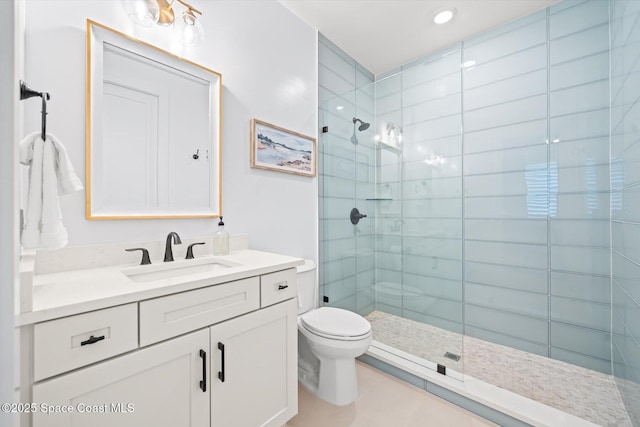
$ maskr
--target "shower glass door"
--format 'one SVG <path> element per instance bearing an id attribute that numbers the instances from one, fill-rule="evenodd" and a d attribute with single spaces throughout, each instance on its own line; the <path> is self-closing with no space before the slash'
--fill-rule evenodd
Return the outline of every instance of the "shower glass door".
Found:
<path id="1" fill-rule="evenodd" d="M 366 315 L 375 309 L 375 299 L 372 290 L 375 278 L 375 204 L 369 200 L 375 196 L 375 151 L 373 134 L 374 106 L 374 85 L 372 84 L 327 101 L 321 105 L 319 112 L 320 133 L 319 146 L 320 197 L 319 204 L 320 230 L 320 292 L 321 304 L 342 308 Z M 356 208 L 361 216 L 356 224 L 351 223 L 351 211 Z"/>
<path id="2" fill-rule="evenodd" d="M 373 330 L 373 350 L 384 360 L 398 360 L 434 370 L 445 369 L 448 376 L 462 380 L 463 371 L 462 264 L 462 190 L 460 88 L 460 50 L 433 58 L 430 65 L 437 73 L 421 73 L 416 69 L 388 77 L 370 85 L 329 100 L 321 106 L 319 117 L 322 130 L 320 141 L 320 217 L 321 297 L 326 305 L 348 309 L 363 315 L 371 322 Z M 354 207 L 366 216 L 353 225 L 349 214 Z"/>

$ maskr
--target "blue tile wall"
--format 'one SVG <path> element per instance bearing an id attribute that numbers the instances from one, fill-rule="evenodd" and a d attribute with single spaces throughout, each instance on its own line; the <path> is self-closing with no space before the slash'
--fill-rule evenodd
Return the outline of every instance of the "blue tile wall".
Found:
<path id="1" fill-rule="evenodd" d="M 640 2 L 629 0 L 611 0 L 610 5 L 611 61 L 611 198 L 612 219 L 611 230 L 612 254 L 612 276 L 613 372 L 621 395 L 634 425 L 640 425 L 640 196 L 640 173 L 638 168 L 640 161 L 640 113 L 640 13 Z"/>
<path id="2" fill-rule="evenodd" d="M 508 31 L 501 27 L 463 42 L 462 70 L 464 118 L 464 200 L 465 266 L 464 277 L 465 334 L 546 356 L 549 339 L 548 325 L 547 234 L 547 117 L 548 113 L 547 30 L 547 11 L 542 11 L 510 24 Z M 538 214 L 536 204 L 543 209 Z"/>
<path id="3" fill-rule="evenodd" d="M 609 112 L 608 53 L 608 4 L 599 0 L 567 4 L 539 12 L 521 20 L 521 26 L 506 32 L 499 29 L 464 44 L 464 62 L 476 59 L 476 64 L 463 70 L 465 117 L 465 149 L 472 163 L 465 158 L 465 252 L 465 261 L 521 268 L 508 276 L 513 282 L 507 289 L 500 275 L 486 276 L 485 283 L 503 291 L 502 297 L 475 301 L 484 307 L 546 321 L 549 336 L 538 344 L 549 346 L 545 355 L 610 373 L 610 355 L 604 351 L 610 338 L 610 314 L 606 297 L 606 282 L 610 274 L 608 220 L 609 194 L 608 116 Z M 536 131 L 518 136 L 514 145 L 507 141 L 487 147 L 467 147 L 478 142 L 475 132 L 490 129 L 499 134 L 503 127 L 524 128 L 525 124 Z M 481 69 L 492 64 L 474 58 L 479 45 L 492 52 L 494 60 L 509 65 L 489 74 Z M 478 73 L 484 76 L 484 84 L 498 92 L 510 91 L 509 98 L 486 91 L 482 106 L 474 98 Z M 555 338 L 565 328 L 578 328 L 572 347 Z M 474 264 L 466 275 L 465 302 L 471 304 L 466 290 L 474 291 Z M 535 293 L 530 290 L 514 291 L 529 282 L 532 275 L 540 276 Z M 490 209 L 479 207 L 483 201 L 490 205 L 496 201 L 497 220 L 490 220 Z M 477 235 L 483 224 L 500 228 L 491 235 Z M 512 230 L 526 220 L 537 225 L 519 233 Z M 500 340 L 509 343 L 517 334 L 489 329 L 507 335 Z M 484 170 L 476 166 L 476 155 L 483 165 L 490 164 L 493 170 Z M 474 328 L 488 328 L 470 319 L 465 323 Z M 513 341 L 513 347 L 525 349 L 530 345 Z M 573 75 L 587 64 L 590 70 Z M 580 284 L 579 291 L 571 287 L 577 280 Z M 497 224 L 515 222 L 511 227 Z M 481 124 L 475 124 L 478 116 L 482 117 Z"/>
<path id="4" fill-rule="evenodd" d="M 609 156 L 607 152 L 609 127 L 609 78 L 608 5 L 606 1 L 585 1 L 560 10 L 552 10 L 550 14 L 550 135 L 551 142 L 550 159 L 558 168 L 558 215 L 550 219 L 550 279 L 551 357 L 610 373 L 610 340 L 611 310 L 605 295 L 597 299 L 593 297 L 604 288 L 596 283 L 610 281 L 609 206 Z M 566 292 L 572 278 L 581 282 L 580 293 L 569 296 Z M 571 77 L 572 70 L 582 70 L 587 65 L 588 71 L 578 71 L 577 82 Z"/>

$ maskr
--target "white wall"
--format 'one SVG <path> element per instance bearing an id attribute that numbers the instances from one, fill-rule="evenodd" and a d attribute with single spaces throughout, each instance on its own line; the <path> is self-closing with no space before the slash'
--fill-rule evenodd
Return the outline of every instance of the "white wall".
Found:
<path id="1" fill-rule="evenodd" d="M 172 30 L 155 26 L 148 29 L 136 26 L 126 17 L 118 0 L 50 1 L 26 0 L 26 79 L 33 88 L 51 92 L 47 129 L 65 143 L 80 178 L 84 181 L 85 131 L 85 36 L 86 18 L 91 19 L 148 42 L 222 73 L 223 79 L 222 119 L 223 127 L 223 212 L 228 232 L 249 232 L 252 248 L 317 259 L 317 180 L 249 168 L 249 121 L 254 117 L 307 135 L 316 136 L 316 89 L 317 85 L 316 32 L 275 1 L 196 1 L 193 5 L 203 11 L 202 22 L 206 32 L 206 41 L 200 46 L 186 50 L 173 41 Z M 176 231 L 184 237 L 214 233 L 218 219 L 86 221 L 85 216 L 85 196 L 83 192 L 61 197 L 61 208 L 72 246 L 102 242 L 121 242 L 164 238 L 169 231 Z M 39 129 L 39 102 L 31 101 L 25 112 L 25 133 Z"/>

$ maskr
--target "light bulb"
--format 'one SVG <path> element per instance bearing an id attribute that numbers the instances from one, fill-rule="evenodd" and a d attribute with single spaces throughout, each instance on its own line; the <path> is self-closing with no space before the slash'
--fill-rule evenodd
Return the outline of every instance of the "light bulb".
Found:
<path id="1" fill-rule="evenodd" d="M 174 22 L 173 27 L 174 34 L 180 43 L 185 46 L 193 46 L 198 44 L 204 40 L 204 30 L 201 24 L 195 15 L 190 9 L 186 9 Z"/>
<path id="2" fill-rule="evenodd" d="M 444 8 L 436 11 L 436 12 L 433 19 L 434 23 L 439 24 L 443 24 L 449 22 L 453 17 L 455 13 L 455 9 L 451 8 Z"/>
<path id="3" fill-rule="evenodd" d="M 155 0 L 122 0 L 121 3 L 129 19 L 135 23 L 142 26 L 148 27 L 157 22 L 159 17 L 159 8 Z"/>

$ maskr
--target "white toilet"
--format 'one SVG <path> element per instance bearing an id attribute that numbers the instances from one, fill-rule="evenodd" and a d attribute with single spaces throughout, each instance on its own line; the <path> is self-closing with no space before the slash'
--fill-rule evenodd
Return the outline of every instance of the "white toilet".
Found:
<path id="1" fill-rule="evenodd" d="M 297 267 L 298 319 L 298 378 L 300 383 L 311 392 L 327 402 L 341 406 L 351 404 L 358 396 L 358 391 L 355 362 L 355 358 L 363 354 L 368 348 L 372 341 L 371 325 L 364 317 L 350 311 L 329 307 L 315 308 L 318 292 L 315 263 L 307 259 L 304 265 Z"/>

